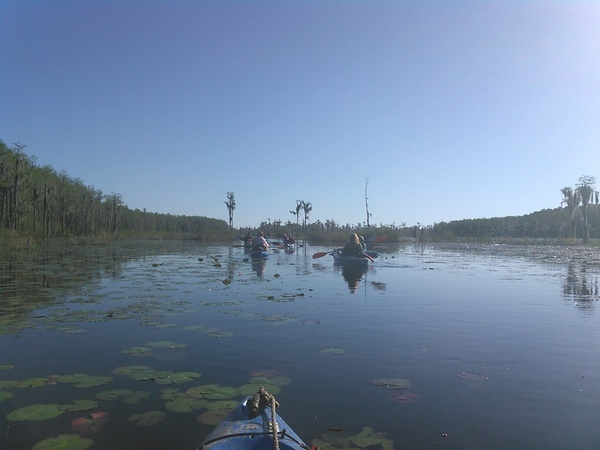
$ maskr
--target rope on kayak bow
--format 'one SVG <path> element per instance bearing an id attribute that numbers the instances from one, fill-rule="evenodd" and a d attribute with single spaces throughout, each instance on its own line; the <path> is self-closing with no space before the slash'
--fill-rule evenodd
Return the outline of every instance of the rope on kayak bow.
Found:
<path id="1" fill-rule="evenodd" d="M 274 442 L 274 450 L 280 450 L 278 433 L 279 433 L 278 425 L 276 417 L 276 408 L 279 404 L 273 395 L 267 392 L 265 388 L 261 386 L 256 394 L 252 398 L 250 407 L 252 416 L 258 415 L 259 408 L 263 408 L 268 405 L 271 407 L 271 429 Z"/>

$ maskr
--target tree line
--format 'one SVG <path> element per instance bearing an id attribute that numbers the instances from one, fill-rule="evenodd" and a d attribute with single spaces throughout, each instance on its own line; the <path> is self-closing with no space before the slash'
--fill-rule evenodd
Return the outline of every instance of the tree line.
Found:
<path id="1" fill-rule="evenodd" d="M 40 167 L 36 163 L 36 158 L 25 154 L 23 145 L 17 143 L 11 148 L 0 139 L 0 231 L 43 238 L 88 237 L 111 236 L 119 235 L 141 237 L 191 237 L 199 239 L 215 239 L 229 237 L 230 232 L 225 221 L 203 217 L 174 216 L 169 214 L 152 213 L 137 209 L 132 210 L 125 205 L 121 195 L 116 193 L 106 194 L 92 186 L 88 186 L 78 178 L 72 178 L 64 171 L 58 172 L 48 165 Z"/>
<path id="2" fill-rule="evenodd" d="M 180 216 L 128 208 L 120 194 L 114 193 L 106 194 L 63 171 L 58 172 L 48 165 L 40 167 L 35 158 L 26 154 L 24 145 L 16 144 L 11 148 L 0 139 L 0 233 L 47 238 L 118 236 L 128 238 L 187 238 L 203 240 L 231 239 L 235 234 L 253 230 L 247 228 L 233 229 L 233 213 L 236 206 L 233 192 L 228 192 L 226 204 L 229 214 L 229 223 L 223 220 L 199 216 Z M 296 200 L 293 209 L 289 211 L 294 220 L 264 220 L 257 225 L 272 237 L 288 232 L 314 242 L 330 242 L 346 239 L 347 233 L 357 231 L 374 242 L 394 242 L 407 239 L 434 240 L 520 238 L 579 239 L 586 242 L 590 239 L 600 239 L 600 215 L 599 194 L 595 187 L 595 177 L 581 176 L 575 186 L 560 189 L 562 196 L 561 206 L 521 216 L 463 220 L 437 223 L 429 226 L 400 224 L 374 225 L 367 222 L 341 225 L 332 219 L 310 223 L 311 202 Z"/>

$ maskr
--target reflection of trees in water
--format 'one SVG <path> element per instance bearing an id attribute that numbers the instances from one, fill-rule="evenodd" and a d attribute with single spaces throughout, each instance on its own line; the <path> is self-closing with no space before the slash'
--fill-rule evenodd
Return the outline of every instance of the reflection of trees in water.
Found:
<path id="1" fill-rule="evenodd" d="M 599 292 L 598 275 L 597 265 L 590 266 L 587 262 L 570 262 L 567 267 L 567 275 L 563 284 L 563 293 L 566 299 L 574 299 L 580 309 L 590 309 L 594 307 L 594 302 L 598 301 Z"/>

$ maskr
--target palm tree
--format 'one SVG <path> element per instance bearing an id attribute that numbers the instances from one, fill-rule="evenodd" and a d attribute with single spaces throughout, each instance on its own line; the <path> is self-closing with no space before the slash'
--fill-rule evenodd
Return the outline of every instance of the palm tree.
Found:
<path id="1" fill-rule="evenodd" d="M 233 228 L 233 212 L 236 206 L 233 192 L 227 192 L 227 197 L 228 201 L 223 202 L 226 204 L 228 210 L 229 216 L 229 224 L 230 228 Z"/>
<path id="2" fill-rule="evenodd" d="M 577 225 L 577 218 L 578 208 L 580 201 L 580 197 L 578 192 L 570 187 L 565 187 L 560 190 L 563 195 L 563 200 L 561 201 L 561 205 L 566 205 L 569 213 L 570 218 L 570 222 L 572 237 L 576 239 Z"/>
<path id="3" fill-rule="evenodd" d="M 303 200 L 302 204 L 302 208 L 304 212 L 303 227 L 305 231 L 306 229 L 306 228 L 308 217 L 311 210 L 312 212 L 312 206 L 310 202 L 304 202 Z"/>
<path id="4" fill-rule="evenodd" d="M 298 233 L 299 225 L 299 215 L 301 210 L 303 206 L 304 201 L 302 200 L 296 200 L 296 206 L 295 210 L 296 220 L 296 233 Z"/>
<path id="5" fill-rule="evenodd" d="M 589 228 L 587 212 L 587 206 L 594 198 L 598 199 L 598 191 L 594 191 L 595 183 L 595 177 L 585 175 L 579 178 L 579 183 L 575 191 L 579 196 L 581 201 L 585 235 L 584 240 L 586 243 L 589 239 Z"/>

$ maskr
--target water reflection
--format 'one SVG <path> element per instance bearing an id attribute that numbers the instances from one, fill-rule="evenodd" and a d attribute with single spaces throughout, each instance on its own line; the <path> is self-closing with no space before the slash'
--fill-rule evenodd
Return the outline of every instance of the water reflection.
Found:
<path id="1" fill-rule="evenodd" d="M 252 271 L 256 272 L 257 276 L 262 278 L 264 274 L 264 271 L 266 267 L 267 260 L 263 258 L 252 258 L 251 261 Z"/>
<path id="2" fill-rule="evenodd" d="M 590 267 L 587 262 L 570 262 L 567 266 L 567 275 L 563 283 L 563 293 L 566 298 L 575 300 L 577 306 L 583 309 L 590 309 L 594 306 L 594 302 L 598 300 L 599 293 L 598 272 L 596 266 Z"/>
<path id="3" fill-rule="evenodd" d="M 367 267 L 362 267 L 342 266 L 342 275 L 347 283 L 349 288 L 350 293 L 356 293 L 357 290 L 362 277 L 367 271 Z"/>

